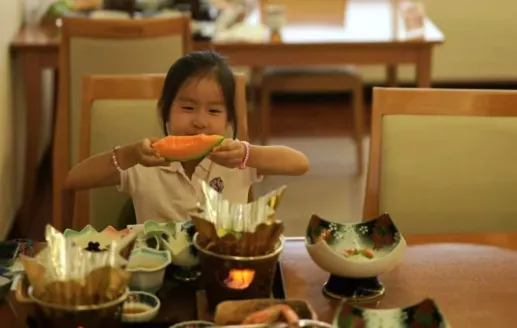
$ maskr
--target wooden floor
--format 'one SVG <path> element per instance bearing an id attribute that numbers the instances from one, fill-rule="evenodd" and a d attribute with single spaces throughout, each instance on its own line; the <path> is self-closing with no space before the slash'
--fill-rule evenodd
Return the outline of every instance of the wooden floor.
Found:
<path id="1" fill-rule="evenodd" d="M 351 135 L 353 131 L 350 101 L 348 95 L 322 96 L 289 96 L 273 97 L 273 116 L 272 137 L 338 137 Z M 52 215 L 51 210 L 52 199 L 51 190 L 51 157 L 49 151 L 41 164 L 38 185 L 35 199 L 31 207 L 31 226 L 29 236 L 21 236 L 15 226 L 9 238 L 28 238 L 42 240 L 45 225 L 49 223 Z M 250 132 L 252 137 L 257 135 L 258 127 L 252 114 L 250 118 Z M 367 110 L 366 120 L 369 127 L 369 110 Z"/>

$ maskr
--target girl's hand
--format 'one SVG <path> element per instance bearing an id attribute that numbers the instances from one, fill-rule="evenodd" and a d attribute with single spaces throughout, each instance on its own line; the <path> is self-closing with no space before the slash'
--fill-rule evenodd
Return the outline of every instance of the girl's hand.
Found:
<path id="1" fill-rule="evenodd" d="M 165 166 L 169 164 L 151 145 L 160 139 L 154 138 L 146 138 L 140 142 L 135 145 L 137 163 L 144 166 L 148 167 L 159 166 Z"/>
<path id="2" fill-rule="evenodd" d="M 245 146 L 240 142 L 236 140 L 230 139 L 225 139 L 220 146 L 214 148 L 209 155 L 209 157 L 211 160 L 219 165 L 229 168 L 235 168 L 239 166 L 242 162 L 244 158 L 245 154 Z"/>

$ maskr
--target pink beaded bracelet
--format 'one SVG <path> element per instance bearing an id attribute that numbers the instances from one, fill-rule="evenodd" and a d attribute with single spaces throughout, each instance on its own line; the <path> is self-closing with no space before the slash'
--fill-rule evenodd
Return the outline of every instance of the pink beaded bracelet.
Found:
<path id="1" fill-rule="evenodd" d="M 116 146 L 113 148 L 112 155 L 112 162 L 115 167 L 119 172 L 123 172 L 124 171 L 120 166 L 118 161 L 116 157 L 116 152 L 119 148 L 120 150 L 120 146 Z"/>
<path id="2" fill-rule="evenodd" d="M 245 141 L 240 141 L 243 145 L 245 149 L 245 154 L 242 162 L 239 164 L 238 169 L 243 170 L 247 167 L 247 163 L 249 158 L 249 143 Z"/>

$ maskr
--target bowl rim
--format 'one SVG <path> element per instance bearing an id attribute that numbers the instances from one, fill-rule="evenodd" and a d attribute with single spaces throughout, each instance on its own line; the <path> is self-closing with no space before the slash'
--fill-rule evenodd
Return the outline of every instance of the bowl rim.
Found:
<path id="1" fill-rule="evenodd" d="M 191 321 L 186 321 L 180 322 L 170 326 L 169 328 L 174 328 L 183 327 L 186 325 L 200 324 L 204 324 L 210 327 L 216 327 L 216 324 L 213 322 L 202 320 L 189 320 Z"/>
<path id="2" fill-rule="evenodd" d="M 158 250 L 147 247 L 141 247 L 133 250 L 132 253 L 134 252 L 140 254 L 145 251 L 148 251 L 155 254 L 160 253 L 166 254 L 166 258 L 163 264 L 154 268 L 142 268 L 138 267 L 132 268 L 129 267 L 131 262 L 131 256 L 129 257 L 128 264 L 125 270 L 129 272 L 135 273 L 142 272 L 156 272 L 164 269 L 169 265 L 172 263 L 172 256 L 168 250 Z M 147 256 L 144 253 L 143 256 Z"/>
<path id="3" fill-rule="evenodd" d="M 385 216 L 389 217 L 393 224 L 397 229 L 397 231 L 399 238 L 396 244 L 393 248 L 397 248 L 398 244 L 405 243 L 405 238 L 395 224 L 388 212 L 384 212 L 378 216 L 369 220 L 365 221 L 346 223 L 340 223 L 333 221 L 328 220 L 316 214 L 312 214 L 309 223 L 314 217 L 321 221 L 331 224 L 335 224 L 339 226 L 344 226 L 346 225 L 355 226 L 368 224 L 374 221 L 376 221 Z M 303 238 L 306 247 L 316 246 L 317 242 L 315 243 L 311 243 L 308 241 L 309 237 L 307 232 Z M 353 261 L 335 251 L 333 247 L 331 247 L 327 241 L 323 240 L 324 243 L 333 251 L 344 259 L 349 261 Z"/>
<path id="4" fill-rule="evenodd" d="M 38 299 L 34 295 L 34 289 L 32 286 L 28 286 L 27 293 L 30 298 L 41 307 L 46 307 L 59 310 L 70 311 L 89 311 L 105 309 L 122 303 L 126 300 L 129 293 L 129 289 L 130 288 L 126 287 L 123 294 L 116 299 L 105 303 L 100 304 L 90 305 L 66 306 L 58 304 L 44 302 Z"/>
<path id="5" fill-rule="evenodd" d="M 255 261 L 267 259 L 271 258 L 279 254 L 284 248 L 285 242 L 285 238 L 283 234 L 279 237 L 279 244 L 274 251 L 270 253 L 265 255 L 255 256 L 245 257 L 247 256 L 240 256 L 222 255 L 208 250 L 200 246 L 197 241 L 199 233 L 195 232 L 192 243 L 197 250 L 207 255 L 211 256 L 225 260 L 248 261 Z"/>
<path id="6" fill-rule="evenodd" d="M 80 230 L 75 230 L 70 228 L 64 229 L 63 235 L 67 238 L 72 238 L 84 235 L 90 233 L 97 233 L 99 234 L 108 233 L 120 235 L 122 237 L 127 235 L 131 233 L 131 230 L 127 227 L 119 230 L 111 225 L 107 225 L 104 229 L 98 230 L 91 225 L 92 224 L 88 224 Z"/>
<path id="7" fill-rule="evenodd" d="M 122 308 L 122 316 L 126 317 L 130 317 L 132 318 L 141 316 L 146 315 L 153 311 L 158 310 L 161 308 L 161 302 L 159 298 L 155 295 L 147 292 L 141 291 L 128 291 L 128 296 L 124 302 Z M 124 306 L 128 303 L 127 300 L 131 295 L 137 295 L 135 294 L 139 294 L 148 296 L 152 298 L 157 302 L 156 306 L 151 307 L 147 310 L 143 312 L 137 313 L 124 313 Z M 139 302 L 135 302 L 133 303 L 149 305 L 144 303 Z"/>

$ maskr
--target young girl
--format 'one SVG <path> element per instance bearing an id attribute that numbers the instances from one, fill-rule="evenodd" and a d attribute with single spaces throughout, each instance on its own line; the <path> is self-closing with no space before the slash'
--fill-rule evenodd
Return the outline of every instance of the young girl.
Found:
<path id="1" fill-rule="evenodd" d="M 115 146 L 113 150 L 87 159 L 73 167 L 67 176 L 67 187 L 73 189 L 86 189 L 117 185 L 120 191 L 127 193 L 132 197 L 138 224 L 148 220 L 163 221 L 184 221 L 189 219 L 189 214 L 203 198 L 200 180 L 206 181 L 227 199 L 235 203 L 247 203 L 250 186 L 266 175 L 303 175 L 308 169 L 308 158 L 303 154 L 285 146 L 256 146 L 235 139 L 236 131 L 236 112 L 234 104 L 235 83 L 232 71 L 222 58 L 213 52 L 194 52 L 184 56 L 172 65 L 166 77 L 158 107 L 165 135 L 225 135 L 227 128 L 232 125 L 234 133 L 234 139 L 226 139 L 207 156 L 201 160 L 168 163 L 151 146 L 158 138 L 148 138 L 131 145 Z"/>

